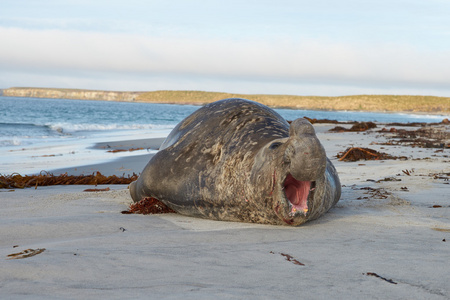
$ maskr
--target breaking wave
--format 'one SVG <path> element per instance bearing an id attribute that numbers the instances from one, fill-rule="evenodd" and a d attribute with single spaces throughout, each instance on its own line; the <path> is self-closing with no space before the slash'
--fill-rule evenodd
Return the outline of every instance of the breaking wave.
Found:
<path id="1" fill-rule="evenodd" d="M 17 123 L 0 123 L 0 147 L 19 146 L 31 145 L 36 143 L 40 143 L 44 141 L 51 141 L 72 138 L 84 138 L 93 134 L 105 134 L 109 135 L 111 134 L 130 131 L 137 132 L 146 132 L 154 130 L 159 130 L 170 129 L 174 127 L 173 125 L 139 124 L 106 124 L 79 124 L 58 122 L 60 123 L 47 124 Z"/>
<path id="2" fill-rule="evenodd" d="M 80 132 L 106 131 L 127 130 L 141 130 L 164 129 L 169 129 L 175 127 L 172 125 L 166 125 L 144 124 L 91 124 L 83 124 L 61 123 L 55 123 L 46 125 L 54 131 L 63 134 L 72 134 Z"/>

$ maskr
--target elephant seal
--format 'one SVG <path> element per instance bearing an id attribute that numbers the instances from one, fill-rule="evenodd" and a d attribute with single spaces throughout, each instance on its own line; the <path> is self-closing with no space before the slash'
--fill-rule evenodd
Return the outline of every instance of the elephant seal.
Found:
<path id="1" fill-rule="evenodd" d="M 246 99 L 232 98 L 207 104 L 187 117 L 174 128 L 161 146 L 160 151 L 152 157 L 137 180 L 131 183 L 130 190 L 131 196 L 135 203 L 146 197 L 153 197 L 159 200 L 180 214 L 218 220 L 285 225 L 298 225 L 317 218 L 329 210 L 340 199 L 341 189 L 339 178 L 336 171 L 315 134 L 314 128 L 306 119 L 300 118 L 289 124 L 275 111 L 261 104 Z"/>

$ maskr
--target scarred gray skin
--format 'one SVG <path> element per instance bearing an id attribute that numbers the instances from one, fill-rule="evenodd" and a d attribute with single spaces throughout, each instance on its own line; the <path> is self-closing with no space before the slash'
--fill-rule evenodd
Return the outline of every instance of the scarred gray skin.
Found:
<path id="1" fill-rule="evenodd" d="M 335 168 L 326 156 L 324 148 L 320 143 L 311 124 L 303 118 L 297 119 L 289 125 L 280 115 L 268 107 L 252 101 L 241 99 L 225 99 L 204 106 L 186 118 L 175 127 L 161 146 L 160 151 L 153 156 L 137 180 L 130 185 L 130 192 L 135 203 L 146 197 L 153 197 L 161 201 L 180 214 L 218 220 L 285 225 L 298 225 L 317 218 L 329 210 L 339 200 L 341 192 L 340 182 Z M 289 173 L 297 180 L 315 182 L 315 189 L 309 192 L 307 203 L 309 211 L 295 210 L 285 194 L 284 183 Z"/>

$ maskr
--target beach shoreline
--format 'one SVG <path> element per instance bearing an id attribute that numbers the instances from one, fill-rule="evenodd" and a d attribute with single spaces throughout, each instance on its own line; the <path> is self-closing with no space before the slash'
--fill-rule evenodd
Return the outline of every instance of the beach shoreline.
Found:
<path id="1" fill-rule="evenodd" d="M 448 197 L 450 170 L 449 148 L 427 148 L 390 143 L 395 132 L 381 133 L 381 126 L 365 132 L 328 132 L 335 124 L 315 124 L 315 129 L 329 157 L 338 171 L 342 186 L 342 197 L 338 204 L 322 217 L 299 227 L 277 226 L 206 220 L 182 216 L 178 214 L 149 215 L 121 214 L 132 202 L 126 185 L 98 185 L 98 189 L 111 189 L 103 192 L 82 192 L 91 186 L 79 185 L 0 190 L 0 237 L 0 256 L 3 261 L 0 273 L 0 296 L 7 298 L 18 298 L 25 295 L 37 298 L 119 298 L 130 297 L 134 298 L 209 299 L 265 298 L 271 299 L 301 296 L 305 298 L 389 299 L 448 299 L 450 295 L 447 272 L 450 235 L 450 201 Z M 121 158 L 104 164 L 77 167 L 67 173 L 83 170 L 105 172 L 141 172 L 150 158 L 149 154 Z M 407 159 L 372 160 L 349 162 L 341 161 L 335 156 L 350 146 L 369 148 Z M 110 142 L 95 145 L 97 151 L 159 144 L 161 139 Z M 28 249 L 37 255 L 18 259 L 10 259 Z M 435 127 L 449 131 L 449 125 Z"/>

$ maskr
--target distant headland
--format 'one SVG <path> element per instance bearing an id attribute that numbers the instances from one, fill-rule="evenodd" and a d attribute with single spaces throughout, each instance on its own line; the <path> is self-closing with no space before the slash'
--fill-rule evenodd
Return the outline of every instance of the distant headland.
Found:
<path id="1" fill-rule="evenodd" d="M 14 87 L 0 90 L 0 95 L 11 97 L 59 98 L 64 99 L 98 100 L 113 101 L 160 103 L 179 104 L 194 104 L 201 105 L 222 99 L 235 97 L 253 100 L 272 107 L 281 107 L 301 109 L 326 110 L 369 111 L 400 112 L 413 113 L 450 114 L 450 97 L 395 95 L 361 95 L 330 97 L 316 96 L 276 95 L 252 94 L 236 94 L 217 92 L 193 91 L 159 91 L 145 92 L 129 91 L 131 92 L 75 89 L 45 88 Z"/>
<path id="2" fill-rule="evenodd" d="M 2 90 L 2 95 L 10 97 L 23 97 L 46 98 L 74 99 L 87 100 L 95 100 L 118 101 L 135 101 L 138 95 L 142 94 L 142 92 L 129 92 L 109 91 L 95 90 L 73 89 L 45 88 L 14 87 Z"/>

